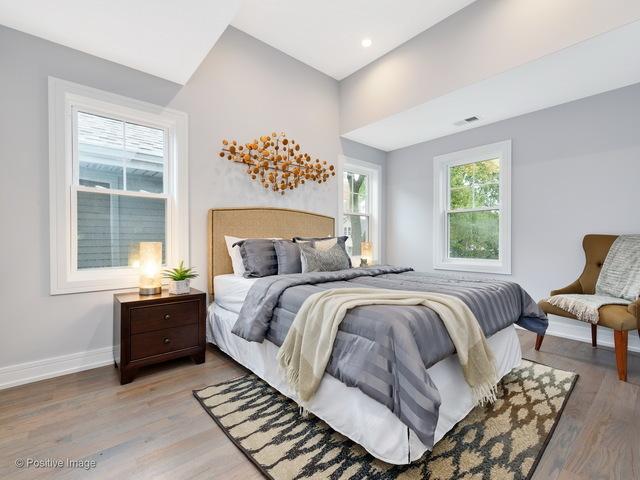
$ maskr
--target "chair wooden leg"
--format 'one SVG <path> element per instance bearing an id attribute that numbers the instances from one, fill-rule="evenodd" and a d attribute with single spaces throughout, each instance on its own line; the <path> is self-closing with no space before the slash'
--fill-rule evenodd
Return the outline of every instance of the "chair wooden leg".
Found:
<path id="1" fill-rule="evenodd" d="M 627 380 L 627 357 L 628 335 L 628 331 L 620 331 L 614 330 L 614 340 L 616 360 L 617 367 L 619 380 L 626 382 Z"/>
<path id="2" fill-rule="evenodd" d="M 591 331 L 592 345 L 593 347 L 597 347 L 597 325 L 593 324 L 591 326 Z"/>
<path id="3" fill-rule="evenodd" d="M 544 337 L 544 335 L 537 335 L 535 343 L 535 350 L 538 351 L 540 350 Z"/>

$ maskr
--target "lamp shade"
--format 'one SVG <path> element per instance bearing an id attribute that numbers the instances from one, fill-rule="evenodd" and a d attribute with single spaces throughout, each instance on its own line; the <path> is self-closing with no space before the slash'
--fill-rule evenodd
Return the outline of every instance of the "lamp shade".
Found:
<path id="1" fill-rule="evenodd" d="M 361 243 L 361 265 L 371 265 L 373 260 L 373 247 L 371 242 L 365 241 Z"/>
<path id="2" fill-rule="evenodd" d="M 162 270 L 162 242 L 140 242 L 139 247 L 139 293 L 143 295 L 161 294 L 162 280 L 161 276 Z"/>

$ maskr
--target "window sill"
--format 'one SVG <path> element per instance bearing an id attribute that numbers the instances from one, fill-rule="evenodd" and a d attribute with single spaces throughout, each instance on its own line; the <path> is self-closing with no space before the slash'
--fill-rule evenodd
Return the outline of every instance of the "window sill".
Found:
<path id="1" fill-rule="evenodd" d="M 138 278 L 134 280 L 124 280 L 120 279 L 114 280 L 78 281 L 69 281 L 53 286 L 50 291 L 50 296 L 81 293 L 87 293 L 101 291 L 113 291 L 137 288 L 138 284 Z"/>

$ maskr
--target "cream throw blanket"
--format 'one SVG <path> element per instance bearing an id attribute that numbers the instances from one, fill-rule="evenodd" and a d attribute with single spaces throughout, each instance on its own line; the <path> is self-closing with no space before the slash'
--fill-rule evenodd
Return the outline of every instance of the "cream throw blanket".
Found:
<path id="1" fill-rule="evenodd" d="M 333 346 L 340 324 L 348 310 L 359 306 L 379 304 L 390 305 L 423 305 L 433 310 L 440 316 L 455 347 L 465 378 L 471 389 L 476 405 L 496 401 L 497 372 L 494 358 L 476 318 L 467 305 L 456 297 L 435 293 L 364 288 L 329 289 L 313 295 L 306 299 L 298 312 L 278 353 L 279 364 L 285 371 L 289 384 L 303 402 L 312 398 L 319 386 L 333 350 Z"/>
<path id="2" fill-rule="evenodd" d="M 625 299 L 603 295 L 573 294 L 560 294 L 549 297 L 547 301 L 551 304 L 576 316 L 577 319 L 587 323 L 596 324 L 599 322 L 599 308 L 605 305 L 617 304 L 624 305 L 632 303 Z"/>

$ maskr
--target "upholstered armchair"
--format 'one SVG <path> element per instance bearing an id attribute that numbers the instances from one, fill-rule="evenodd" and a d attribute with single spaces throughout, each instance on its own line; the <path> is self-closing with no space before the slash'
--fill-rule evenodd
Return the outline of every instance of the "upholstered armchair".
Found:
<path id="1" fill-rule="evenodd" d="M 597 325 L 591 325 L 592 346 L 597 348 L 597 327 L 601 326 L 613 329 L 616 361 L 619 379 L 623 381 L 627 381 L 627 356 L 628 334 L 629 330 L 637 330 L 640 335 L 640 299 L 629 305 L 605 305 L 599 309 L 599 321 Z M 594 294 L 597 281 L 603 264 L 611 246 L 617 237 L 616 235 L 599 235 L 591 234 L 584 237 L 583 244 L 586 260 L 585 268 L 579 278 L 571 284 L 563 288 L 551 291 L 550 295 L 565 294 Z M 545 313 L 575 319 L 575 316 L 543 300 L 538 303 Z M 538 335 L 534 349 L 539 350 L 542 344 L 543 336 Z"/>

